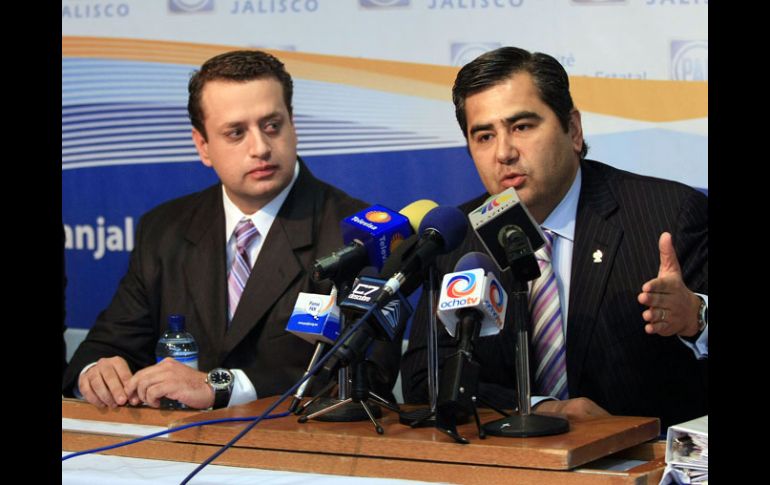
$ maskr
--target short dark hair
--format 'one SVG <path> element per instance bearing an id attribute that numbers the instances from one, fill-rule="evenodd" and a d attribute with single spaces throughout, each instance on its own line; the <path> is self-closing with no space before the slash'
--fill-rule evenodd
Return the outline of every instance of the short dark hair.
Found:
<path id="1" fill-rule="evenodd" d="M 254 50 L 236 50 L 217 55 L 207 60 L 200 69 L 194 72 L 188 84 L 188 114 L 192 125 L 207 139 L 204 124 L 204 115 L 201 103 L 201 99 L 204 86 L 208 81 L 222 80 L 238 82 L 243 82 L 267 78 L 274 78 L 282 85 L 284 101 L 290 116 L 292 112 L 293 81 L 282 62 L 272 55 L 262 51 Z"/>
<path id="2" fill-rule="evenodd" d="M 526 72 L 530 74 L 543 102 L 553 110 L 566 133 L 569 129 L 570 112 L 575 108 L 569 90 L 569 78 L 561 64 L 552 56 L 542 53 L 533 53 L 517 47 L 502 47 L 483 54 L 461 68 L 457 75 L 452 91 L 452 96 L 457 120 L 464 135 L 467 140 L 467 120 L 465 110 L 465 101 L 467 97 L 485 90 L 504 81 L 516 72 Z M 587 153 L 588 147 L 583 139 L 583 145 L 580 155 L 581 160 Z"/>

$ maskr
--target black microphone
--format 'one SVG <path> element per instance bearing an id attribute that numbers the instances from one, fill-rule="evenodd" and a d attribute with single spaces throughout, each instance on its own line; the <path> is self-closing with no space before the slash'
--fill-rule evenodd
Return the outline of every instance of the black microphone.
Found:
<path id="1" fill-rule="evenodd" d="M 381 307 L 376 308 L 369 319 L 345 337 L 344 342 L 325 363 L 324 372 L 333 372 L 344 366 L 364 360 L 367 351 L 375 339 L 392 341 L 402 336 L 406 322 L 413 312 L 411 306 L 402 294 L 398 293 L 396 298 Z M 351 291 L 339 304 L 340 308 L 349 314 L 348 321 L 352 321 L 351 317 L 363 315 L 376 305 L 375 297 L 381 290 L 385 280 L 373 275 L 377 275 L 376 269 L 372 267 L 365 267 L 353 283 Z"/>
<path id="2" fill-rule="evenodd" d="M 374 266 L 379 270 L 393 250 L 397 248 L 403 240 L 413 234 L 428 211 L 437 206 L 435 202 L 423 198 L 408 205 L 396 212 L 383 206 L 375 205 L 350 216 L 340 222 L 343 239 L 346 245 L 327 256 L 318 259 L 314 262 L 312 276 L 315 281 L 330 279 L 349 281 L 364 267 L 368 265 Z"/>
<path id="3" fill-rule="evenodd" d="M 471 226 L 481 241 L 487 251 L 493 258 L 500 270 L 504 270 L 511 267 L 511 261 L 515 261 L 513 269 L 515 274 L 526 281 L 537 278 L 539 274 L 539 267 L 534 257 L 526 257 L 527 249 L 523 247 L 524 243 L 521 239 L 521 234 L 525 235 L 533 252 L 545 245 L 545 237 L 540 226 L 534 219 L 518 196 L 513 188 L 508 188 L 499 194 L 489 197 L 483 204 L 468 215 Z"/>
<path id="4" fill-rule="evenodd" d="M 457 207 L 445 206 L 439 206 L 427 213 L 420 226 L 418 241 L 411 246 L 409 251 L 400 257 L 401 263 L 399 267 L 385 283 L 376 299 L 376 304 L 381 306 L 395 295 L 403 285 L 413 279 L 421 281 L 421 272 L 431 264 L 437 256 L 453 250 L 461 244 L 466 234 L 468 225 L 465 215 Z"/>

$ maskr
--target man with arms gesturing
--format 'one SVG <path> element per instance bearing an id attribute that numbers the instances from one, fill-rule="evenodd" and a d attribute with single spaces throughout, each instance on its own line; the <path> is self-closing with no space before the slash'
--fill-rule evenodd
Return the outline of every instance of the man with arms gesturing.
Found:
<path id="1" fill-rule="evenodd" d="M 486 198 L 512 186 L 534 218 L 553 238 L 551 260 L 556 283 L 547 301 L 557 301 L 546 330 L 530 329 L 531 348 L 543 345 L 540 362 L 535 351 L 530 351 L 533 391 L 542 398 L 532 398 L 537 410 L 556 411 L 575 416 L 611 414 L 660 416 L 664 426 L 707 414 L 707 332 L 706 319 L 708 242 L 707 201 L 704 195 L 682 184 L 625 172 L 587 159 L 580 112 L 572 104 L 567 73 L 554 57 L 506 46 L 480 56 L 459 71 L 453 90 L 456 115 L 481 180 L 488 193 L 461 206 L 466 214 L 481 205 Z M 513 407 L 515 400 L 515 336 L 508 324 L 498 336 L 478 341 L 475 356 L 482 367 L 478 393 L 500 406 Z M 405 401 L 426 402 L 425 340 L 428 305 L 424 294 L 413 322 L 408 349 L 401 363 Z M 449 273 L 463 254 L 484 249 L 471 231 L 462 246 L 438 260 L 439 273 Z M 438 341 L 444 354 L 454 345 L 445 334 Z M 504 287 L 512 288 L 510 270 L 502 274 Z M 534 335 L 544 335 L 544 340 L 535 342 Z M 506 322 L 513 322 L 510 307 Z M 559 400 L 541 400 L 548 396 Z"/>

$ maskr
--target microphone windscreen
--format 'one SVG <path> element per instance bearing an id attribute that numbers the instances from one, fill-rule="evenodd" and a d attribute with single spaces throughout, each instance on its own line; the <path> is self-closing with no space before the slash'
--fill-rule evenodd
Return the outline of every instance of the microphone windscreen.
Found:
<path id="1" fill-rule="evenodd" d="M 438 206 L 428 212 L 419 227 L 419 234 L 422 235 L 425 231 L 432 230 L 436 231 L 442 236 L 444 244 L 441 250 L 441 254 L 451 251 L 458 247 L 462 242 L 467 232 L 468 222 L 465 215 L 460 209 L 450 206 Z"/>
<path id="2" fill-rule="evenodd" d="M 420 225 L 427 213 L 439 205 L 435 202 L 428 199 L 420 199 L 409 204 L 400 210 L 399 213 L 407 217 L 414 233 L 418 233 Z"/>
<path id="3" fill-rule="evenodd" d="M 469 252 L 459 259 L 454 268 L 454 272 L 461 272 L 479 268 L 484 270 L 484 274 L 491 272 L 494 274 L 497 279 L 500 279 L 499 269 L 492 259 L 487 254 L 480 252 Z"/>

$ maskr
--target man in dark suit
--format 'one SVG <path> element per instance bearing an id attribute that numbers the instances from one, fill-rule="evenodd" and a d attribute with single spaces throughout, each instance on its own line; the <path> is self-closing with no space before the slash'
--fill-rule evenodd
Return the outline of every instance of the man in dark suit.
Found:
<path id="1" fill-rule="evenodd" d="M 302 376 L 314 347 L 285 330 L 299 292 L 329 294 L 331 283 L 314 284 L 308 271 L 314 260 L 342 246 L 339 221 L 365 207 L 364 203 L 315 178 L 297 155 L 297 138 L 292 116 L 292 80 L 278 59 L 260 51 L 234 51 L 210 58 L 190 80 L 188 109 L 193 127 L 192 136 L 203 163 L 214 169 L 222 182 L 205 190 L 160 205 L 141 218 L 128 270 L 108 308 L 101 315 L 73 357 L 62 382 L 65 395 L 76 390 L 96 406 L 113 406 L 146 403 L 157 408 L 161 398 L 174 399 L 192 408 L 231 405 L 284 392 Z M 196 338 L 199 348 L 199 371 L 168 358 L 156 364 L 154 348 L 170 314 L 184 314 L 188 331 Z M 206 371 L 222 367 L 235 380 L 230 394 L 223 402 L 208 383 Z M 383 376 L 371 385 L 388 396 L 396 375 Z M 400 348 L 378 350 L 394 360 L 390 368 L 396 372 Z M 237 234 L 255 234 L 243 249 Z"/>
<path id="2" fill-rule="evenodd" d="M 708 237 L 706 196 L 682 184 L 628 173 L 587 159 L 580 114 L 571 100 L 567 73 L 553 57 L 506 46 L 483 55 L 460 69 L 452 92 L 457 118 L 478 172 L 488 193 L 461 206 L 466 213 L 480 206 L 488 196 L 512 187 L 534 218 L 554 238 L 551 260 L 556 283 L 552 291 L 559 297 L 551 318 L 559 324 L 545 343 L 539 362 L 533 341 L 529 342 L 534 393 L 561 400 L 533 400 L 537 411 L 557 411 L 573 416 L 612 414 L 661 417 L 664 426 L 707 414 L 707 347 Z M 479 395 L 501 407 L 515 406 L 515 337 L 511 326 L 513 309 L 510 304 L 504 330 L 495 337 L 478 339 L 474 354 L 481 367 Z M 402 368 L 403 389 L 406 402 L 427 401 L 425 351 L 428 302 L 424 296 L 418 306 Z M 457 260 L 468 251 L 485 251 L 470 230 L 463 246 L 438 260 L 439 273 L 451 273 Z M 446 333 L 440 330 L 440 354 L 445 355 L 455 346 Z M 502 272 L 502 285 L 512 288 L 511 271 Z"/>

